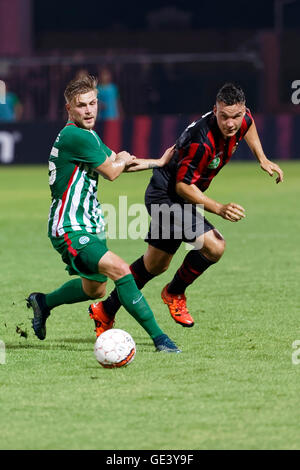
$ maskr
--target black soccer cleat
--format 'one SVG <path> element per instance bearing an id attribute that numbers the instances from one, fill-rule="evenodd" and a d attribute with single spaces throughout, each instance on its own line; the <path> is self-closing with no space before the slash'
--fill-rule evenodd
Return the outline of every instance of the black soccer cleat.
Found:
<path id="1" fill-rule="evenodd" d="M 165 334 L 163 334 L 154 339 L 154 344 L 156 348 L 156 351 L 160 352 L 173 353 L 178 353 L 182 352 L 170 338 Z"/>
<path id="2" fill-rule="evenodd" d="M 46 321 L 50 314 L 50 309 L 46 306 L 45 299 L 45 294 L 35 292 L 30 294 L 28 298 L 26 299 L 27 303 L 27 307 L 33 309 L 34 316 L 32 320 L 32 327 L 36 336 L 41 340 L 44 340 L 46 336 Z"/>

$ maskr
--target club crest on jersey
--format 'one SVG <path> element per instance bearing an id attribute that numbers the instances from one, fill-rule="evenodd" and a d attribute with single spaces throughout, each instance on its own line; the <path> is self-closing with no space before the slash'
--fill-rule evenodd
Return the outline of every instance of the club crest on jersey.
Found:
<path id="1" fill-rule="evenodd" d="M 208 168 L 212 169 L 216 169 L 219 166 L 220 162 L 220 157 L 216 157 L 209 163 Z"/>
<path id="2" fill-rule="evenodd" d="M 83 245 L 88 243 L 90 239 L 90 238 L 86 236 L 83 236 L 79 238 L 79 243 Z"/>

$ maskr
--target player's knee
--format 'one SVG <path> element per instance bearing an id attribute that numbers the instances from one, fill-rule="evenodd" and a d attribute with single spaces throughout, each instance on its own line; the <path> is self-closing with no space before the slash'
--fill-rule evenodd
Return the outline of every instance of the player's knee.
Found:
<path id="1" fill-rule="evenodd" d="M 148 272 L 155 276 L 165 272 L 168 268 L 172 259 L 173 255 L 168 253 L 163 250 L 154 247 L 149 245 L 147 250 L 143 257 L 144 266 Z"/>
<path id="2" fill-rule="evenodd" d="M 168 268 L 170 263 L 168 260 L 153 260 L 147 267 L 147 269 L 151 274 L 156 275 L 162 274 L 163 272 L 167 271 Z"/>
<path id="3" fill-rule="evenodd" d="M 210 234 L 209 238 L 206 239 L 202 250 L 201 250 L 204 255 L 208 257 L 211 261 L 216 262 L 218 262 L 222 256 L 225 250 L 226 246 L 226 241 L 218 230 L 214 229 Z"/>
<path id="4" fill-rule="evenodd" d="M 114 281 L 119 279 L 131 273 L 129 266 L 124 260 L 117 255 L 112 252 L 108 251 L 100 260 L 98 264 L 98 269 L 100 273 L 105 275 Z"/>
<path id="5" fill-rule="evenodd" d="M 170 263 L 169 262 L 165 262 L 161 264 L 159 268 L 159 273 L 163 273 L 163 272 L 167 271 L 168 267 L 169 269 L 169 265 Z"/>
<path id="6" fill-rule="evenodd" d="M 214 248 L 214 252 L 213 254 L 217 262 L 220 258 L 221 258 L 224 252 L 226 247 L 226 243 L 224 239 L 223 240 L 219 240 L 216 244 Z"/>
<path id="7" fill-rule="evenodd" d="M 124 261 L 123 261 L 114 267 L 114 278 L 117 279 L 121 278 L 129 274 L 132 274 L 129 265 Z"/>

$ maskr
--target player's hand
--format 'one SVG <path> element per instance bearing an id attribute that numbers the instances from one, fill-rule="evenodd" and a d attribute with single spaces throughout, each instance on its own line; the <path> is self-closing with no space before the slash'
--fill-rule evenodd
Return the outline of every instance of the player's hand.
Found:
<path id="1" fill-rule="evenodd" d="M 125 161 L 126 168 L 129 164 L 130 166 L 136 159 L 136 157 L 130 154 L 126 151 L 122 151 L 117 154 L 117 157 Z"/>
<path id="2" fill-rule="evenodd" d="M 276 183 L 283 182 L 283 172 L 279 166 L 273 162 L 267 159 L 260 163 L 261 168 L 265 171 L 272 177 L 275 171 L 275 173 L 277 173 Z"/>
<path id="3" fill-rule="evenodd" d="M 236 222 L 245 217 L 245 209 L 241 206 L 237 204 L 233 203 L 229 203 L 229 204 L 222 205 L 219 215 L 223 218 L 232 222 Z"/>
<path id="4" fill-rule="evenodd" d="M 166 150 L 159 160 L 158 159 L 159 166 L 163 167 L 164 166 L 170 161 L 173 156 L 175 152 L 175 143 L 173 146 L 166 149 Z"/>

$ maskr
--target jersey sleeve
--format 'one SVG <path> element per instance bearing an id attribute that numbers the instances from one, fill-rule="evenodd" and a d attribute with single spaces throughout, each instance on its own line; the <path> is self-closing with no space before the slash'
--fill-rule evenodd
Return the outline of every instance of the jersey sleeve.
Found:
<path id="1" fill-rule="evenodd" d="M 207 162 L 210 152 L 209 147 L 203 144 L 195 143 L 191 143 L 185 156 L 180 160 L 179 160 L 176 178 L 176 182 L 183 182 L 187 184 L 195 184 L 201 177 L 202 172 Z"/>
<path id="2" fill-rule="evenodd" d="M 64 134 L 61 144 L 63 146 L 64 150 L 68 152 L 70 156 L 70 160 L 74 163 L 84 163 L 93 168 L 95 168 L 102 164 L 111 154 L 112 152 L 101 140 L 101 139 L 91 132 L 83 129 L 73 128 Z"/>
<path id="3" fill-rule="evenodd" d="M 101 144 L 104 151 L 109 158 L 112 154 L 112 150 L 110 149 L 101 141 Z"/>
<path id="4" fill-rule="evenodd" d="M 246 108 L 246 112 L 242 122 L 241 131 L 241 138 L 243 138 L 247 132 L 251 125 L 254 120 L 250 111 L 248 108 Z"/>

